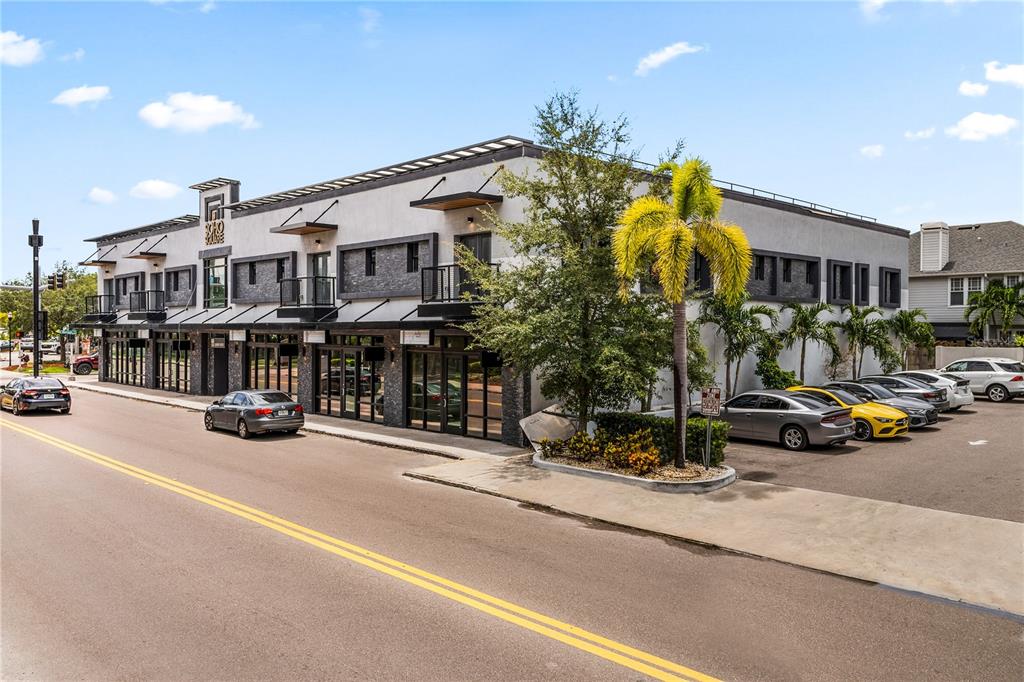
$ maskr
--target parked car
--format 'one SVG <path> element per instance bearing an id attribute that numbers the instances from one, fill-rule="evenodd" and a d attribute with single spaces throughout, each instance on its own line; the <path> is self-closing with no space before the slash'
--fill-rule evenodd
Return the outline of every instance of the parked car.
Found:
<path id="1" fill-rule="evenodd" d="M 729 423 L 731 428 L 728 436 L 777 442 L 787 449 L 797 451 L 805 449 L 809 445 L 841 445 L 854 435 L 854 425 L 849 409 L 832 407 L 798 394 L 780 390 L 763 390 L 743 393 L 722 404 L 720 419 Z M 700 405 L 693 405 L 689 411 L 690 416 L 700 416 Z"/>
<path id="2" fill-rule="evenodd" d="M 94 353 L 77 357 L 73 360 L 72 367 L 75 374 L 82 375 L 87 375 L 94 371 L 98 371 L 99 367 L 99 353 Z"/>
<path id="3" fill-rule="evenodd" d="M 857 382 L 878 384 L 901 396 L 913 397 L 925 400 L 930 403 L 941 412 L 948 410 L 951 405 L 948 391 L 944 388 L 931 385 L 917 380 L 911 377 L 902 375 L 873 375 L 859 378 Z"/>
<path id="4" fill-rule="evenodd" d="M 967 379 L 951 374 L 930 370 L 909 370 L 896 372 L 893 376 L 903 376 L 911 378 L 930 386 L 944 389 L 946 397 L 950 404 L 949 411 L 955 411 L 966 405 L 974 404 L 974 398 Z"/>
<path id="5" fill-rule="evenodd" d="M 841 389 L 829 389 L 805 386 L 795 386 L 786 390 L 803 394 L 833 407 L 850 409 L 855 423 L 853 438 L 864 441 L 874 438 L 891 438 L 906 434 L 909 428 L 909 418 L 907 414 L 895 408 L 869 401 L 865 401 L 850 393 Z"/>
<path id="6" fill-rule="evenodd" d="M 938 422 L 938 410 L 930 403 L 921 399 L 905 396 L 901 396 L 878 384 L 849 381 L 836 381 L 825 385 L 824 388 L 838 388 L 849 392 L 863 400 L 883 404 L 900 410 L 906 413 L 910 419 L 909 425 L 911 429 L 923 427 Z"/>
<path id="7" fill-rule="evenodd" d="M 1024 394 L 1024 363 L 1007 358 L 989 357 L 980 357 L 956 361 L 936 371 L 943 373 L 951 373 L 968 380 L 971 391 L 976 394 L 984 394 L 994 402 L 1002 402 Z"/>
<path id="8" fill-rule="evenodd" d="M 247 390 L 230 393 L 206 408 L 204 416 L 204 424 L 207 431 L 219 428 L 236 431 L 241 438 L 246 439 L 255 434 L 277 431 L 294 433 L 304 425 L 304 414 L 302 406 L 285 393 L 272 390 Z"/>
<path id="9" fill-rule="evenodd" d="M 55 409 L 65 414 L 71 414 L 71 398 L 69 389 L 58 379 L 53 377 L 29 377 L 15 379 L 0 388 L 0 409 L 10 409 L 15 416 L 27 411 L 43 409 Z"/>

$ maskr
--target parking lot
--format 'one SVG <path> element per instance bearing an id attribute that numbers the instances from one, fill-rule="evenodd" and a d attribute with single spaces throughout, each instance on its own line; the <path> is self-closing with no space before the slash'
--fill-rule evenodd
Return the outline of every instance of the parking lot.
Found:
<path id="1" fill-rule="evenodd" d="M 726 452 L 726 462 L 736 469 L 742 479 L 813 489 L 1024 523 L 1024 399 L 997 404 L 979 398 L 974 404 L 952 413 L 944 413 L 936 426 L 912 430 L 908 437 L 863 443 L 851 441 L 845 446 L 829 448 L 810 448 L 801 452 L 791 452 L 770 444 L 732 440 Z"/>

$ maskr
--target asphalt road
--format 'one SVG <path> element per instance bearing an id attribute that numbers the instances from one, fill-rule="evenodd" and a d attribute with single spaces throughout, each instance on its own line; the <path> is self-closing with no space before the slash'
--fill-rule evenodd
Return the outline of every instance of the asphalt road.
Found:
<path id="1" fill-rule="evenodd" d="M 402 471 L 438 461 L 432 457 L 315 435 L 240 440 L 228 432 L 206 433 L 195 412 L 76 391 L 74 415 L 3 415 L 0 559 L 2 574 L 2 679 L 162 680 L 433 679 L 643 679 L 643 673 L 595 653 L 624 644 L 719 679 L 908 680 L 1017 680 L 1024 672 L 1024 624 L 1009 618 L 776 563 L 694 546 L 519 507 L 504 500 L 402 477 Z M 488 612 L 416 581 L 408 573 L 321 542 L 260 517 L 245 518 L 235 505 L 180 489 L 180 482 L 247 505 L 477 590 L 514 604 Z M 537 627 L 538 619 L 501 617 L 520 606 L 618 642 L 588 649 L 561 626 Z M 106 456 L 167 478 L 152 478 L 98 457 Z M 45 443 L 31 433 L 57 436 L 68 444 Z"/>
<path id="2" fill-rule="evenodd" d="M 906 437 L 862 443 L 850 442 L 844 447 L 810 448 L 802 452 L 788 452 L 776 446 L 749 441 L 732 441 L 728 451 L 728 462 L 744 479 L 819 490 L 985 517 L 1024 522 L 1024 398 L 997 404 L 980 397 L 973 405 L 940 415 L 938 425 L 914 430 Z"/>

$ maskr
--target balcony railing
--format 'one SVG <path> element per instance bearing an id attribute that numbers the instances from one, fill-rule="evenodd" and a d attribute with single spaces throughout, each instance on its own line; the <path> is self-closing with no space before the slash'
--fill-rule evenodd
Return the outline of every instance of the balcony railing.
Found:
<path id="1" fill-rule="evenodd" d="M 111 295 L 91 295 L 85 297 L 85 314 L 88 316 L 99 316 L 112 315 L 116 313 L 116 307 L 115 296 Z"/>
<path id="2" fill-rule="evenodd" d="M 165 299 L 165 294 L 163 290 L 135 291 L 129 294 L 129 311 L 132 313 L 139 313 L 162 312 L 166 310 Z"/>
<path id="3" fill-rule="evenodd" d="M 280 283 L 280 306 L 285 307 L 333 307 L 335 303 L 335 278 L 324 276 L 311 276 L 282 279 Z"/>
<path id="4" fill-rule="evenodd" d="M 423 267 L 421 271 L 421 302 L 426 303 L 438 303 L 462 301 L 467 299 L 472 300 L 478 298 L 481 291 L 479 284 L 469 279 L 469 273 L 461 267 L 455 264 Z M 496 271 L 499 264 L 489 263 L 490 268 Z"/>

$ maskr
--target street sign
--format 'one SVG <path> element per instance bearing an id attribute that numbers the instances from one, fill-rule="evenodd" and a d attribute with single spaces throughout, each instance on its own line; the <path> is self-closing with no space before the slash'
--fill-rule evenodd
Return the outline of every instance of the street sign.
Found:
<path id="1" fill-rule="evenodd" d="M 719 387 L 708 387 L 701 390 L 701 414 L 707 416 L 719 416 L 721 407 L 721 391 Z"/>

